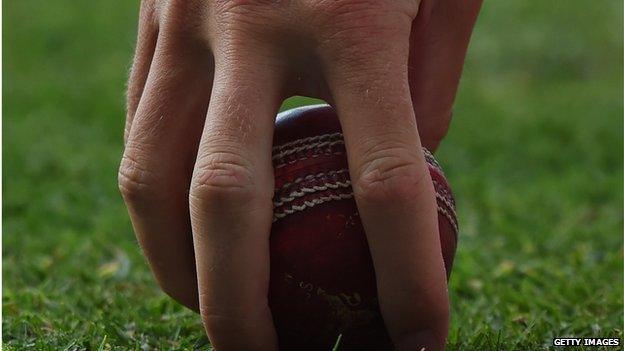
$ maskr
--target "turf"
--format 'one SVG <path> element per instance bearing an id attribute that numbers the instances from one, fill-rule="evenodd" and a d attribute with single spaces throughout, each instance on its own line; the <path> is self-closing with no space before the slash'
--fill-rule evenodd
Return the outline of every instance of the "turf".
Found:
<path id="1" fill-rule="evenodd" d="M 509 0 L 486 2 L 474 37 L 456 107 L 453 127 L 438 153 L 458 199 L 461 228 L 460 245 L 450 286 L 453 311 L 448 350 L 523 350 L 549 348 L 553 336 L 579 336 L 623 337 L 623 169 L 622 1 L 612 0 L 583 1 L 579 0 L 533 2 Z M 198 317 L 169 300 L 155 285 L 136 243 L 116 185 L 116 171 L 122 148 L 124 83 L 133 46 L 138 4 L 120 0 L 94 1 L 19 1 L 4 1 L 3 156 L 3 350 L 94 350 L 209 349 Z M 295 106 L 306 101 L 294 98 L 288 103 Z"/>

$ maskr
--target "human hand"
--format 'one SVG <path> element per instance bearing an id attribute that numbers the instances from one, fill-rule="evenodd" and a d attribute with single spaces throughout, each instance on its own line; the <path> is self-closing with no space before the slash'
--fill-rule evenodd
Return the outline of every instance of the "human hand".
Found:
<path id="1" fill-rule="evenodd" d="M 399 350 L 425 346 L 441 349 L 448 329 L 448 302 L 436 220 L 435 202 L 416 124 L 424 124 L 423 141 L 441 139 L 440 126 L 446 127 L 469 35 L 480 2 L 469 0 L 470 6 L 459 0 L 440 0 L 435 4 L 413 0 L 255 1 L 143 0 L 141 7 L 139 38 L 128 90 L 127 142 L 118 178 L 138 239 L 159 283 L 167 293 L 191 308 L 200 309 L 209 338 L 216 349 L 274 349 L 278 346 L 267 301 L 269 270 L 268 239 L 272 215 L 273 170 L 271 164 L 271 140 L 275 115 L 283 98 L 296 94 L 324 98 L 336 106 L 343 128 L 356 200 L 367 234 L 376 271 L 381 309 L 388 329 Z"/>

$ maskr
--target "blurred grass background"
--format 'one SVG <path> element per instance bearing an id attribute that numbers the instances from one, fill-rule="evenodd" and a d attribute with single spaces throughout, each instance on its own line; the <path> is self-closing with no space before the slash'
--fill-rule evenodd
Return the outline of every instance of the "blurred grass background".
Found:
<path id="1" fill-rule="evenodd" d="M 461 240 L 451 283 L 453 322 L 449 342 L 449 350 L 524 350 L 549 347 L 553 336 L 621 337 L 624 326 L 623 237 L 623 73 L 622 2 L 617 0 L 511 1 L 486 1 L 472 42 L 450 132 L 438 155 L 454 187 L 459 205 Z M 138 5 L 136 1 L 52 1 L 22 0 L 4 2 L 3 155 L 3 349 L 10 350 L 207 349 L 199 318 L 170 301 L 158 290 L 138 249 L 116 185 L 116 170 L 121 153 L 124 110 L 124 85 L 133 48 Z M 288 103 L 295 106 L 306 101 L 294 98 Z"/>

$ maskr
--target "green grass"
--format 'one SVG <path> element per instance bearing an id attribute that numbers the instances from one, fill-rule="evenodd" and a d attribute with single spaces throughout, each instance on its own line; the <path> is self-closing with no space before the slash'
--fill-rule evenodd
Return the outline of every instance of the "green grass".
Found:
<path id="1" fill-rule="evenodd" d="M 623 294 L 623 168 L 622 3 L 616 0 L 533 1 L 486 1 L 473 41 L 455 111 L 453 126 L 438 155 L 455 189 L 459 207 L 462 237 L 450 286 L 453 310 L 449 350 L 522 350 L 548 348 L 553 336 L 586 336 L 621 337 L 624 326 Z M 137 4 L 129 1 L 4 1 L 3 162 L 3 349 L 10 350 L 208 349 L 199 318 L 169 300 L 158 290 L 138 249 L 116 185 L 116 171 L 122 148 L 124 82 L 133 46 Z"/>

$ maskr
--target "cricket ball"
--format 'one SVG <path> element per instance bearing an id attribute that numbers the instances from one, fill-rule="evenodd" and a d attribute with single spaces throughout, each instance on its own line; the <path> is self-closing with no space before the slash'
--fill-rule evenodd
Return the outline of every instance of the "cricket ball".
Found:
<path id="1" fill-rule="evenodd" d="M 270 239 L 271 263 L 269 302 L 279 340 L 280 350 L 331 350 L 340 336 L 339 350 L 392 350 L 393 346 L 382 319 L 378 304 L 375 273 L 365 234 L 353 196 L 341 127 L 335 111 L 327 104 L 293 109 L 279 114 L 277 118 L 272 159 L 275 173 L 274 215 Z M 423 149 L 436 192 L 441 247 L 448 279 L 456 249 L 457 235 L 457 220 L 454 200 L 449 186 L 439 165 L 427 150 Z"/>

